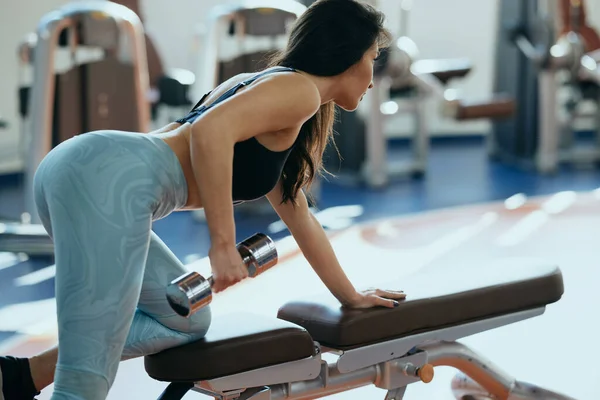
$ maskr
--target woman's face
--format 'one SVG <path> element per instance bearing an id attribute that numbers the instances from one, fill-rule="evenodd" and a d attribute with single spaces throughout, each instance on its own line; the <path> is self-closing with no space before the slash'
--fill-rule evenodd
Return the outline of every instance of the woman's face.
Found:
<path id="1" fill-rule="evenodd" d="M 373 88 L 373 74 L 375 61 L 379 55 L 379 48 L 376 42 L 363 56 L 361 60 L 342 74 L 339 81 L 339 89 L 334 100 L 338 106 L 347 111 L 353 111 L 357 109 L 360 102 L 369 89 Z"/>

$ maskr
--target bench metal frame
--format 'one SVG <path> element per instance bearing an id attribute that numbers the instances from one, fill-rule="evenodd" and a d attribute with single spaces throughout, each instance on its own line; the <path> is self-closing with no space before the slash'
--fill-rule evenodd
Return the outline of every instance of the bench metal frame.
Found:
<path id="1" fill-rule="evenodd" d="M 543 389 L 528 383 L 520 382 L 477 353 L 455 340 L 541 315 L 545 312 L 545 307 L 532 309 L 394 339 L 348 350 L 326 347 L 315 341 L 315 355 L 308 358 L 199 382 L 171 383 L 158 400 L 180 400 L 190 390 L 207 395 L 219 400 L 237 400 L 314 399 L 371 385 L 387 391 L 385 400 L 402 400 L 409 384 L 422 381 L 417 372 L 424 365 L 456 367 L 460 372 L 452 382 L 453 390 L 457 399 L 480 398 L 516 400 L 520 399 L 575 400 L 569 397 Z M 338 354 L 337 362 L 326 362 L 322 356 L 327 353 Z"/>

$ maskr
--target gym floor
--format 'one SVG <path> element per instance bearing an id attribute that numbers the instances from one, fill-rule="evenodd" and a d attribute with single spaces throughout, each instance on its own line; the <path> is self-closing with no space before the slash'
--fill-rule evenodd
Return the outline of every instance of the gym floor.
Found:
<path id="1" fill-rule="evenodd" d="M 485 267 L 485 263 L 503 257 L 523 256 L 540 258 L 556 264 L 562 269 L 565 281 L 565 294 L 560 302 L 550 305 L 543 316 L 466 338 L 462 342 L 470 346 L 516 377 L 585 400 L 597 399 L 600 392 L 600 370 L 594 363 L 600 356 L 600 348 L 594 345 L 599 330 L 595 311 L 600 305 L 597 290 L 600 274 L 597 261 L 597 238 L 600 233 L 600 170 L 565 168 L 555 175 L 544 176 L 488 160 L 483 141 L 477 137 L 452 140 L 434 140 L 427 177 L 421 180 L 398 180 L 384 190 L 370 190 L 363 187 L 339 186 L 334 179 L 323 184 L 318 215 L 324 226 L 338 232 L 333 240 L 334 246 L 350 278 L 358 284 L 385 282 L 390 273 L 399 277 L 424 269 L 449 268 L 458 264 L 476 264 Z M 26 260 L 16 255 L 0 253 L 0 354 L 31 355 L 56 343 L 53 260 Z M 274 316 L 278 306 L 291 299 L 326 290 L 302 258 L 297 256 L 283 262 L 280 268 L 294 275 L 294 285 L 286 283 L 285 274 L 265 274 L 256 282 L 245 282 L 215 297 L 213 307 L 215 315 L 235 311 L 250 312 Z M 173 214 L 155 223 L 154 230 L 186 264 L 200 265 L 208 250 L 207 226 L 186 212 Z M 109 399 L 156 399 L 165 386 L 145 375 L 142 359 L 122 363 Z M 236 220 L 239 240 L 261 230 L 279 241 L 289 235 L 272 213 L 254 215 L 240 211 Z M 410 385 L 405 399 L 452 399 L 449 382 L 455 371 L 450 368 L 438 368 L 433 383 Z M 22 200 L 19 176 L 0 177 L 0 216 L 15 217 Z M 330 397 L 340 399 L 384 399 L 385 392 L 372 386 Z M 51 390 L 46 389 L 38 399 L 49 399 Z M 184 399 L 207 398 L 191 392 Z M 392 150 L 390 157 L 401 156 L 403 150 Z"/>

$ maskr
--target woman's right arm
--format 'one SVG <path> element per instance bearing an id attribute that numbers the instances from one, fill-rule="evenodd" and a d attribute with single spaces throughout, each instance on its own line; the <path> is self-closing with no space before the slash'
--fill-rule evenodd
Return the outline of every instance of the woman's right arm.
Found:
<path id="1" fill-rule="evenodd" d="M 191 161 L 210 234 L 211 248 L 209 255 L 215 282 L 213 289 L 216 293 L 244 278 L 247 274 L 235 247 L 236 242 L 232 195 L 233 155 L 235 143 L 263 133 L 287 131 L 298 128 L 320 108 L 320 98 L 316 87 L 307 79 L 297 74 L 283 74 L 265 77 L 207 112 L 193 124 L 190 143 L 191 149 Z"/>

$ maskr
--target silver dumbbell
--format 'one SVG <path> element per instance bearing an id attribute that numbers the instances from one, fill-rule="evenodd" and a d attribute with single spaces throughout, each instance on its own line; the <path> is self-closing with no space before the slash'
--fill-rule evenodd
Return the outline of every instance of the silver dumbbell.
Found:
<path id="1" fill-rule="evenodd" d="M 188 317 L 207 305 L 212 301 L 212 293 L 213 277 L 205 278 L 197 272 L 192 271 L 181 276 L 171 282 L 167 287 L 166 297 L 172 309 L 181 316 Z M 261 233 L 257 233 L 236 245 L 244 263 L 248 269 L 249 277 L 254 278 L 265 270 L 275 265 L 278 261 L 278 254 L 273 240 L 266 235 Z"/>

